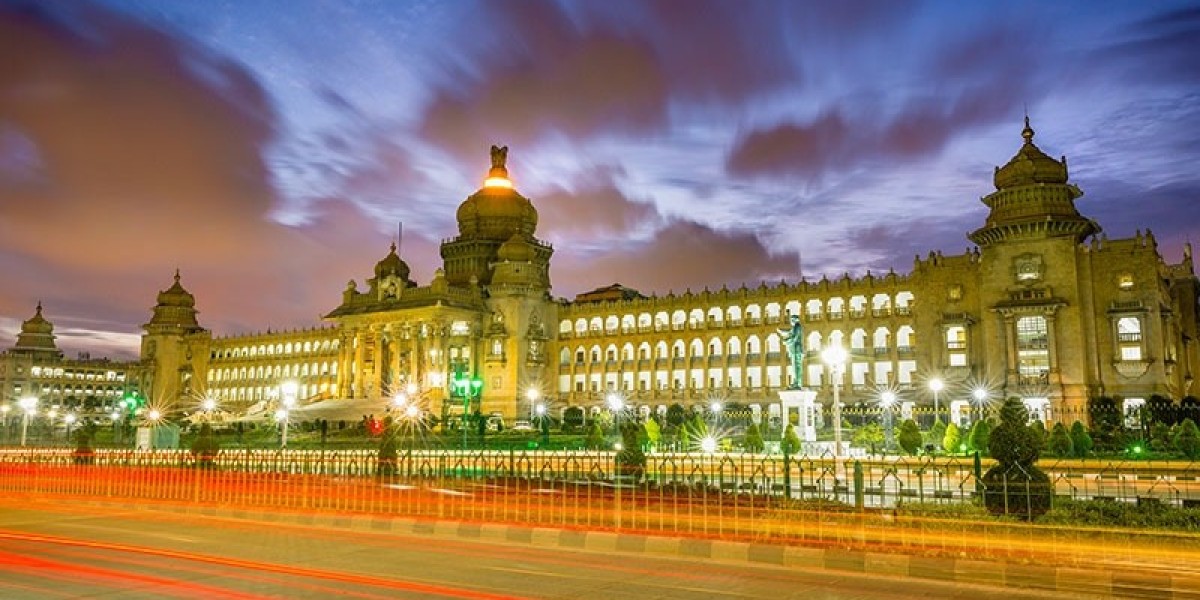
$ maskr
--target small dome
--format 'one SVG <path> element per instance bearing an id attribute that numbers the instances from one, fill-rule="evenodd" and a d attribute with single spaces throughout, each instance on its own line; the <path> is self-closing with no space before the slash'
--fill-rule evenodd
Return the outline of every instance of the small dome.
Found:
<path id="1" fill-rule="evenodd" d="M 1026 140 L 1018 153 L 1005 165 L 997 169 L 994 176 L 995 187 L 999 190 L 1041 183 L 1064 184 L 1068 181 L 1068 173 L 1065 159 L 1061 162 L 1054 159 L 1044 153 L 1032 142 L 1034 131 L 1030 126 L 1028 116 L 1021 136 Z"/>
<path id="2" fill-rule="evenodd" d="M 62 353 L 57 348 L 54 340 L 53 325 L 42 316 L 42 307 L 39 301 L 34 316 L 23 323 L 12 351 L 22 354 L 32 354 L 40 356 L 62 357 Z"/>
<path id="3" fill-rule="evenodd" d="M 523 262 L 529 262 L 533 260 L 534 256 L 534 252 L 532 246 L 525 240 L 521 234 L 514 234 L 510 239 L 500 246 L 497 256 L 500 261 Z"/>
<path id="4" fill-rule="evenodd" d="M 388 255 L 376 264 L 374 272 L 376 280 L 388 276 L 396 276 L 403 280 L 407 281 L 410 273 L 410 267 L 398 256 L 396 244 L 392 242 Z"/>
<path id="5" fill-rule="evenodd" d="M 51 334 L 53 331 L 53 325 L 42 316 L 42 306 L 40 302 L 37 305 L 35 315 L 29 319 L 23 322 L 21 329 L 21 334 Z"/>
<path id="6" fill-rule="evenodd" d="M 172 286 L 166 290 L 160 292 L 157 297 L 157 305 L 164 307 L 180 307 L 193 308 L 195 305 L 195 299 L 192 294 L 182 287 L 180 283 L 180 274 L 178 268 L 174 275 L 174 281 Z"/>

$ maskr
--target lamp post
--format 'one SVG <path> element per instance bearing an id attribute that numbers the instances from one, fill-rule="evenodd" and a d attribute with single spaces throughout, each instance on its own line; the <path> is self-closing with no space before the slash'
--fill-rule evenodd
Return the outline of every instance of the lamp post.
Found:
<path id="1" fill-rule="evenodd" d="M 286 448 L 288 440 L 288 430 L 290 419 L 290 411 L 297 401 L 298 385 L 295 381 L 289 380 L 283 382 L 280 386 L 281 400 L 283 407 L 275 414 L 281 423 L 281 448 Z"/>
<path id="2" fill-rule="evenodd" d="M 723 405 L 720 401 L 713 401 L 710 405 L 710 409 L 714 416 L 714 424 L 719 426 L 721 421 Z"/>
<path id="3" fill-rule="evenodd" d="M 526 390 L 525 396 L 529 406 L 529 411 L 531 419 L 535 416 L 536 408 L 538 405 L 538 401 L 540 397 L 540 390 L 535 387 L 531 387 Z"/>
<path id="4" fill-rule="evenodd" d="M 933 393 L 935 406 L 935 421 L 940 418 L 940 409 L 939 394 L 942 389 L 944 389 L 944 382 L 939 378 L 933 378 L 928 383 L 930 389 Z"/>
<path id="5" fill-rule="evenodd" d="M 822 361 L 830 367 L 833 394 L 834 444 L 835 476 L 839 483 L 844 480 L 844 467 L 841 454 L 841 418 L 840 395 L 840 382 L 847 356 L 845 350 L 839 346 L 831 346 L 822 351 Z"/>
<path id="6" fill-rule="evenodd" d="M 151 408 L 147 414 L 146 418 L 150 425 L 150 449 L 155 450 L 157 440 L 156 433 L 157 426 L 162 418 L 162 414 L 157 408 Z"/>
<path id="7" fill-rule="evenodd" d="M 461 443 L 463 451 L 467 449 L 467 435 L 469 412 L 470 406 L 472 399 L 480 393 L 483 383 L 479 378 L 469 377 L 464 373 L 459 372 L 452 381 L 452 388 L 463 398 L 463 410 L 461 426 L 462 430 L 462 441 Z"/>
<path id="8" fill-rule="evenodd" d="M 71 439 L 72 428 L 77 419 L 76 415 L 73 413 L 69 413 L 64 417 L 64 421 L 66 425 L 66 439 L 69 444 Z"/>
<path id="9" fill-rule="evenodd" d="M 9 429 L 8 417 L 12 407 L 6 403 L 0 406 L 0 417 L 3 421 L 4 433 L 4 442 L 8 443 Z"/>
<path id="10" fill-rule="evenodd" d="M 537 424 L 542 436 L 542 444 L 543 448 L 548 448 L 549 442 L 549 423 L 546 414 L 546 406 L 539 402 L 535 407 L 535 411 L 537 418 Z"/>
<path id="11" fill-rule="evenodd" d="M 621 426 L 620 419 L 624 406 L 623 400 L 619 394 L 611 392 L 606 397 L 607 403 L 614 416 L 614 424 L 618 437 L 621 441 L 617 442 L 619 446 L 623 445 L 623 438 L 621 434 Z M 618 449 L 623 449 L 619 447 Z"/>
<path id="12" fill-rule="evenodd" d="M 890 390 L 882 392 L 880 399 L 880 403 L 883 410 L 883 416 L 885 432 L 885 448 L 889 450 L 892 448 L 894 440 L 893 431 L 893 409 L 896 399 L 896 394 Z"/>
<path id="13" fill-rule="evenodd" d="M 19 405 L 23 411 L 20 444 L 22 447 L 26 445 L 29 416 L 36 410 L 38 399 L 32 396 L 24 396 L 19 401 Z"/>
<path id="14" fill-rule="evenodd" d="M 975 388 L 972 393 L 975 403 L 978 415 L 977 420 L 982 420 L 984 408 L 990 394 L 986 388 Z"/>

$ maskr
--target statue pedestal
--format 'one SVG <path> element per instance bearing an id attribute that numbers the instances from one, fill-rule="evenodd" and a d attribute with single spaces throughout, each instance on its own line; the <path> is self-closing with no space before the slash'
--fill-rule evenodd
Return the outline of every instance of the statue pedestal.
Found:
<path id="1" fill-rule="evenodd" d="M 801 440 L 805 442 L 812 442 L 817 439 L 816 430 L 817 415 L 814 401 L 817 395 L 816 391 L 805 389 L 786 389 L 779 392 L 782 409 L 782 423 L 784 427 L 791 422 L 791 415 L 794 411 L 798 412 L 796 431 Z"/>

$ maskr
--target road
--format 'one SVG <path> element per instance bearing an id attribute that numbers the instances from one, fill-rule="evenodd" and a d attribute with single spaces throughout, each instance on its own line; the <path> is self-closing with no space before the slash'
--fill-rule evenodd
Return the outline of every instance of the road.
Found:
<path id="1" fill-rule="evenodd" d="M 0 599 L 86 598 L 130 600 L 172 598 L 443 598 L 502 599 L 506 598 L 705 599 L 771 598 L 928 600 L 932 598 L 1015 599 L 1084 598 L 1060 593 L 1005 590 L 986 586 L 786 567 L 761 566 L 696 559 L 655 557 L 483 542 L 445 537 L 335 529 L 284 523 L 181 514 L 144 509 L 117 509 L 52 502 L 0 500 Z"/>

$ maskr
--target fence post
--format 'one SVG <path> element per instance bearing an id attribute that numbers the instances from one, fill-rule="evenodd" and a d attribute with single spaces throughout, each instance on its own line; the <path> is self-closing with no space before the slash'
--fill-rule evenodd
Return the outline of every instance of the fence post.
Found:
<path id="1" fill-rule="evenodd" d="M 853 473 L 854 489 L 855 507 L 861 510 L 864 508 L 864 477 L 863 468 L 860 461 L 856 460 L 854 463 Z"/>
<path id="2" fill-rule="evenodd" d="M 975 481 L 976 495 L 979 496 L 981 501 L 983 492 L 982 474 L 980 453 L 977 449 L 973 455 L 973 465 Z"/>
<path id="3" fill-rule="evenodd" d="M 789 446 L 786 441 L 783 444 L 783 469 L 784 493 L 785 499 L 791 500 L 791 485 L 790 468 L 791 458 Z"/>

